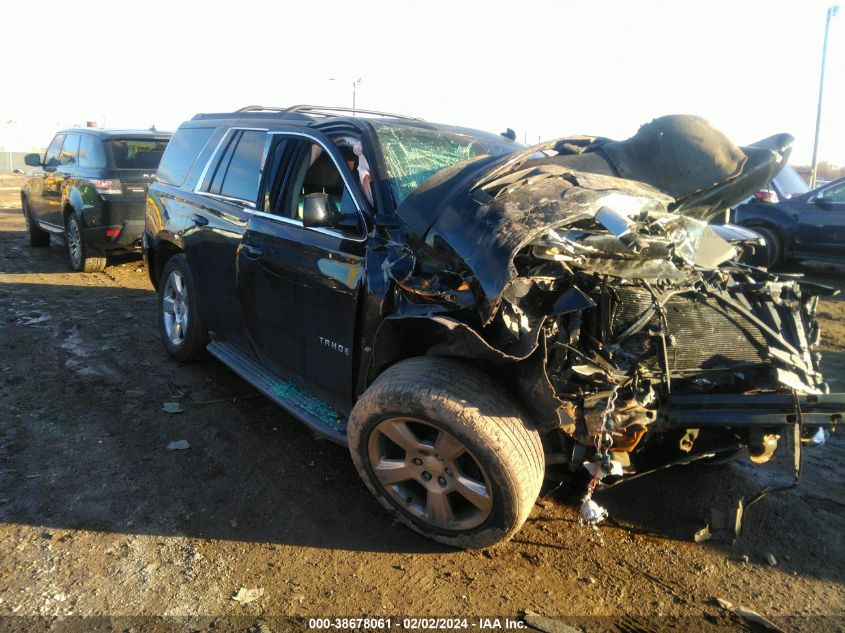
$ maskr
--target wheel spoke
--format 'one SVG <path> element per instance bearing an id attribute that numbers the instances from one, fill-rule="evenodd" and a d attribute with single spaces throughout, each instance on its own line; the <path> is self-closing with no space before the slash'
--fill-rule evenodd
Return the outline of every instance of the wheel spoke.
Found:
<path id="1" fill-rule="evenodd" d="M 385 485 L 391 485 L 412 479 L 414 475 L 413 469 L 402 460 L 392 460 L 384 459 L 374 467 L 374 472 L 381 482 Z"/>
<path id="2" fill-rule="evenodd" d="M 183 281 L 181 275 L 174 272 L 172 276 L 174 282 L 174 286 L 177 292 L 177 293 L 181 294 L 183 290 Z"/>
<path id="3" fill-rule="evenodd" d="M 174 342 L 182 339 L 182 326 L 181 322 L 177 319 L 174 323 L 173 330 L 173 338 Z"/>
<path id="4" fill-rule="evenodd" d="M 175 302 L 174 298 L 165 296 L 162 301 L 163 311 L 168 314 L 174 314 L 175 308 L 174 309 Z"/>
<path id="5" fill-rule="evenodd" d="M 452 510 L 447 495 L 442 492 L 429 490 L 427 494 L 426 515 L 430 522 L 440 527 L 447 527 L 453 518 Z"/>
<path id="6" fill-rule="evenodd" d="M 81 258 L 81 247 L 78 227 L 74 219 L 70 218 L 67 224 L 66 233 L 70 257 L 72 264 L 76 267 L 80 266 Z"/>
<path id="7" fill-rule="evenodd" d="M 423 450 L 431 448 L 420 441 L 403 420 L 392 420 L 382 423 L 378 428 L 378 430 L 401 448 L 407 451 L 412 450 Z"/>
<path id="8" fill-rule="evenodd" d="M 492 508 L 492 500 L 489 495 L 487 488 L 484 484 L 468 478 L 464 476 L 459 476 L 455 482 L 455 491 L 480 510 L 488 513 Z"/>
<path id="9" fill-rule="evenodd" d="M 493 511 L 492 488 L 489 477 L 473 454 L 472 443 L 465 444 L 438 423 L 405 415 L 381 420 L 374 428 L 367 442 L 371 481 L 387 495 L 395 506 L 433 528 L 451 531 L 468 531 L 484 523 Z M 478 471 L 465 472 L 461 466 L 467 460 L 473 460 Z M 400 448 L 406 453 L 402 457 L 396 448 Z"/>
<path id="10" fill-rule="evenodd" d="M 443 460 L 447 462 L 451 462 L 466 451 L 465 447 L 455 438 L 444 431 L 440 431 L 437 437 L 434 447 L 435 453 Z"/>

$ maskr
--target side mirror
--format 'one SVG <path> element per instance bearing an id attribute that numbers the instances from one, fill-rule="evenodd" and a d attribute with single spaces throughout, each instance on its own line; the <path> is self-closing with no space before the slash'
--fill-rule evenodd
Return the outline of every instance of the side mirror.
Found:
<path id="1" fill-rule="evenodd" d="M 306 195 L 304 199 L 303 218 L 303 225 L 306 227 L 334 227 L 340 222 L 343 216 L 338 210 L 327 194 L 323 193 L 312 193 Z"/>
<path id="2" fill-rule="evenodd" d="M 42 166 L 41 158 L 39 154 L 35 153 L 30 153 L 25 155 L 24 159 L 24 163 L 28 166 L 34 167 L 38 167 Z"/>
<path id="3" fill-rule="evenodd" d="M 831 203 L 826 201 L 822 195 L 818 195 L 813 199 L 813 203 L 818 207 L 825 210 L 831 210 L 833 207 Z"/>

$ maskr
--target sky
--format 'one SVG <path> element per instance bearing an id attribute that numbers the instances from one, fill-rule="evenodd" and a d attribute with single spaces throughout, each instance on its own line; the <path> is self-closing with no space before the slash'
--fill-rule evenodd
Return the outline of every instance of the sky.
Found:
<path id="1" fill-rule="evenodd" d="M 358 106 L 413 115 L 434 121 L 500 132 L 509 127 L 530 143 L 573 134 L 594 134 L 622 140 L 655 117 L 676 112 L 701 115 L 741 145 L 784 131 L 796 136 L 792 164 L 808 164 L 811 160 L 826 9 L 837 0 L 706 1 L 600 0 L 441 1 L 323 0 L 316 2 L 241 0 L 225 2 L 176 0 L 135 2 L 76 0 L 69 5 L 53 4 L 48 17 L 41 2 L 14 2 L 3 6 L 0 36 L 5 59 L 0 74 L 0 147 L 22 151 L 47 145 L 57 129 L 94 121 L 103 126 L 172 129 L 198 112 L 230 111 L 249 104 L 281 106 L 299 103 L 351 106 L 354 81 Z M 819 160 L 845 166 L 845 9 L 831 21 Z"/>

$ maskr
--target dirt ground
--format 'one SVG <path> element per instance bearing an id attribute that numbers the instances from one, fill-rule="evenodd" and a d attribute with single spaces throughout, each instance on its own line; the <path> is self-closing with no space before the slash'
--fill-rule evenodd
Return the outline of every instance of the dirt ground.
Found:
<path id="1" fill-rule="evenodd" d="M 596 499 L 609 509 L 614 520 L 597 530 L 578 526 L 575 500 L 580 490 L 559 489 L 539 500 L 526 525 L 513 541 L 483 552 L 454 551 L 434 544 L 393 523 L 360 482 L 345 449 L 315 438 L 214 359 L 182 366 L 166 357 L 156 328 L 156 300 L 139 257 L 125 256 L 101 274 L 70 273 L 64 246 L 29 248 L 14 180 L 0 180 L 0 630 L 280 630 L 308 629 L 308 616 L 394 616 L 392 628 L 402 628 L 402 616 L 467 617 L 471 629 L 486 630 L 479 616 L 513 618 L 529 612 L 528 621 L 546 631 L 611 631 L 762 630 L 719 606 L 717 598 L 757 611 L 788 631 L 842 631 L 845 623 L 845 436 L 835 433 L 828 444 L 805 453 L 805 472 L 797 489 L 767 497 L 748 510 L 743 533 L 735 545 L 712 540 L 698 544 L 691 539 L 712 507 L 725 507 L 771 483 L 790 483 L 787 460 L 753 468 L 746 462 L 669 469 L 599 494 Z M 833 390 L 845 390 L 845 301 L 839 298 L 822 303 L 824 364 Z M 845 289 L 843 274 L 814 268 L 810 276 Z M 241 588 L 262 590 L 257 600 L 243 604 L 231 598 Z M 178 402 L 185 411 L 174 415 L 162 411 L 163 402 Z M 169 441 L 187 440 L 187 450 L 166 450 Z M 102 616 L 116 620 L 81 619 L 72 616 Z"/>

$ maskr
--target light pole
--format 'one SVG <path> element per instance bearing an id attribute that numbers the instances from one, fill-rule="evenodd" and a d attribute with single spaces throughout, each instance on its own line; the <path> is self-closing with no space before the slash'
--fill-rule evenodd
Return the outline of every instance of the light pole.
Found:
<path id="1" fill-rule="evenodd" d="M 819 92 L 812 161 L 810 182 L 809 186 L 813 190 L 816 186 L 817 166 L 820 125 L 822 110 L 823 91 L 825 74 L 826 56 L 831 18 L 838 15 L 840 7 L 839 5 L 833 5 L 827 9 L 825 31 L 821 67 Z"/>
<path id="2" fill-rule="evenodd" d="M 352 113 L 354 117 L 356 110 L 356 98 L 357 86 L 362 82 L 362 78 L 360 77 L 352 82 Z M 337 79 L 334 77 L 330 77 L 327 81 L 334 81 Z"/>
<path id="3" fill-rule="evenodd" d="M 352 92 L 352 113 L 355 117 L 356 105 L 356 96 L 357 86 L 361 83 L 362 79 L 360 76 L 359 78 L 353 81 L 352 84 L 353 91 Z"/>
<path id="4" fill-rule="evenodd" d="M 8 156 L 9 168 L 9 172 L 12 173 L 13 169 L 12 163 L 13 157 L 12 158 L 11 140 L 9 140 L 9 147 L 7 148 Z M 17 121 L 13 120 L 7 120 L 5 124 L 10 132 L 12 125 L 16 126 L 18 125 Z"/>

